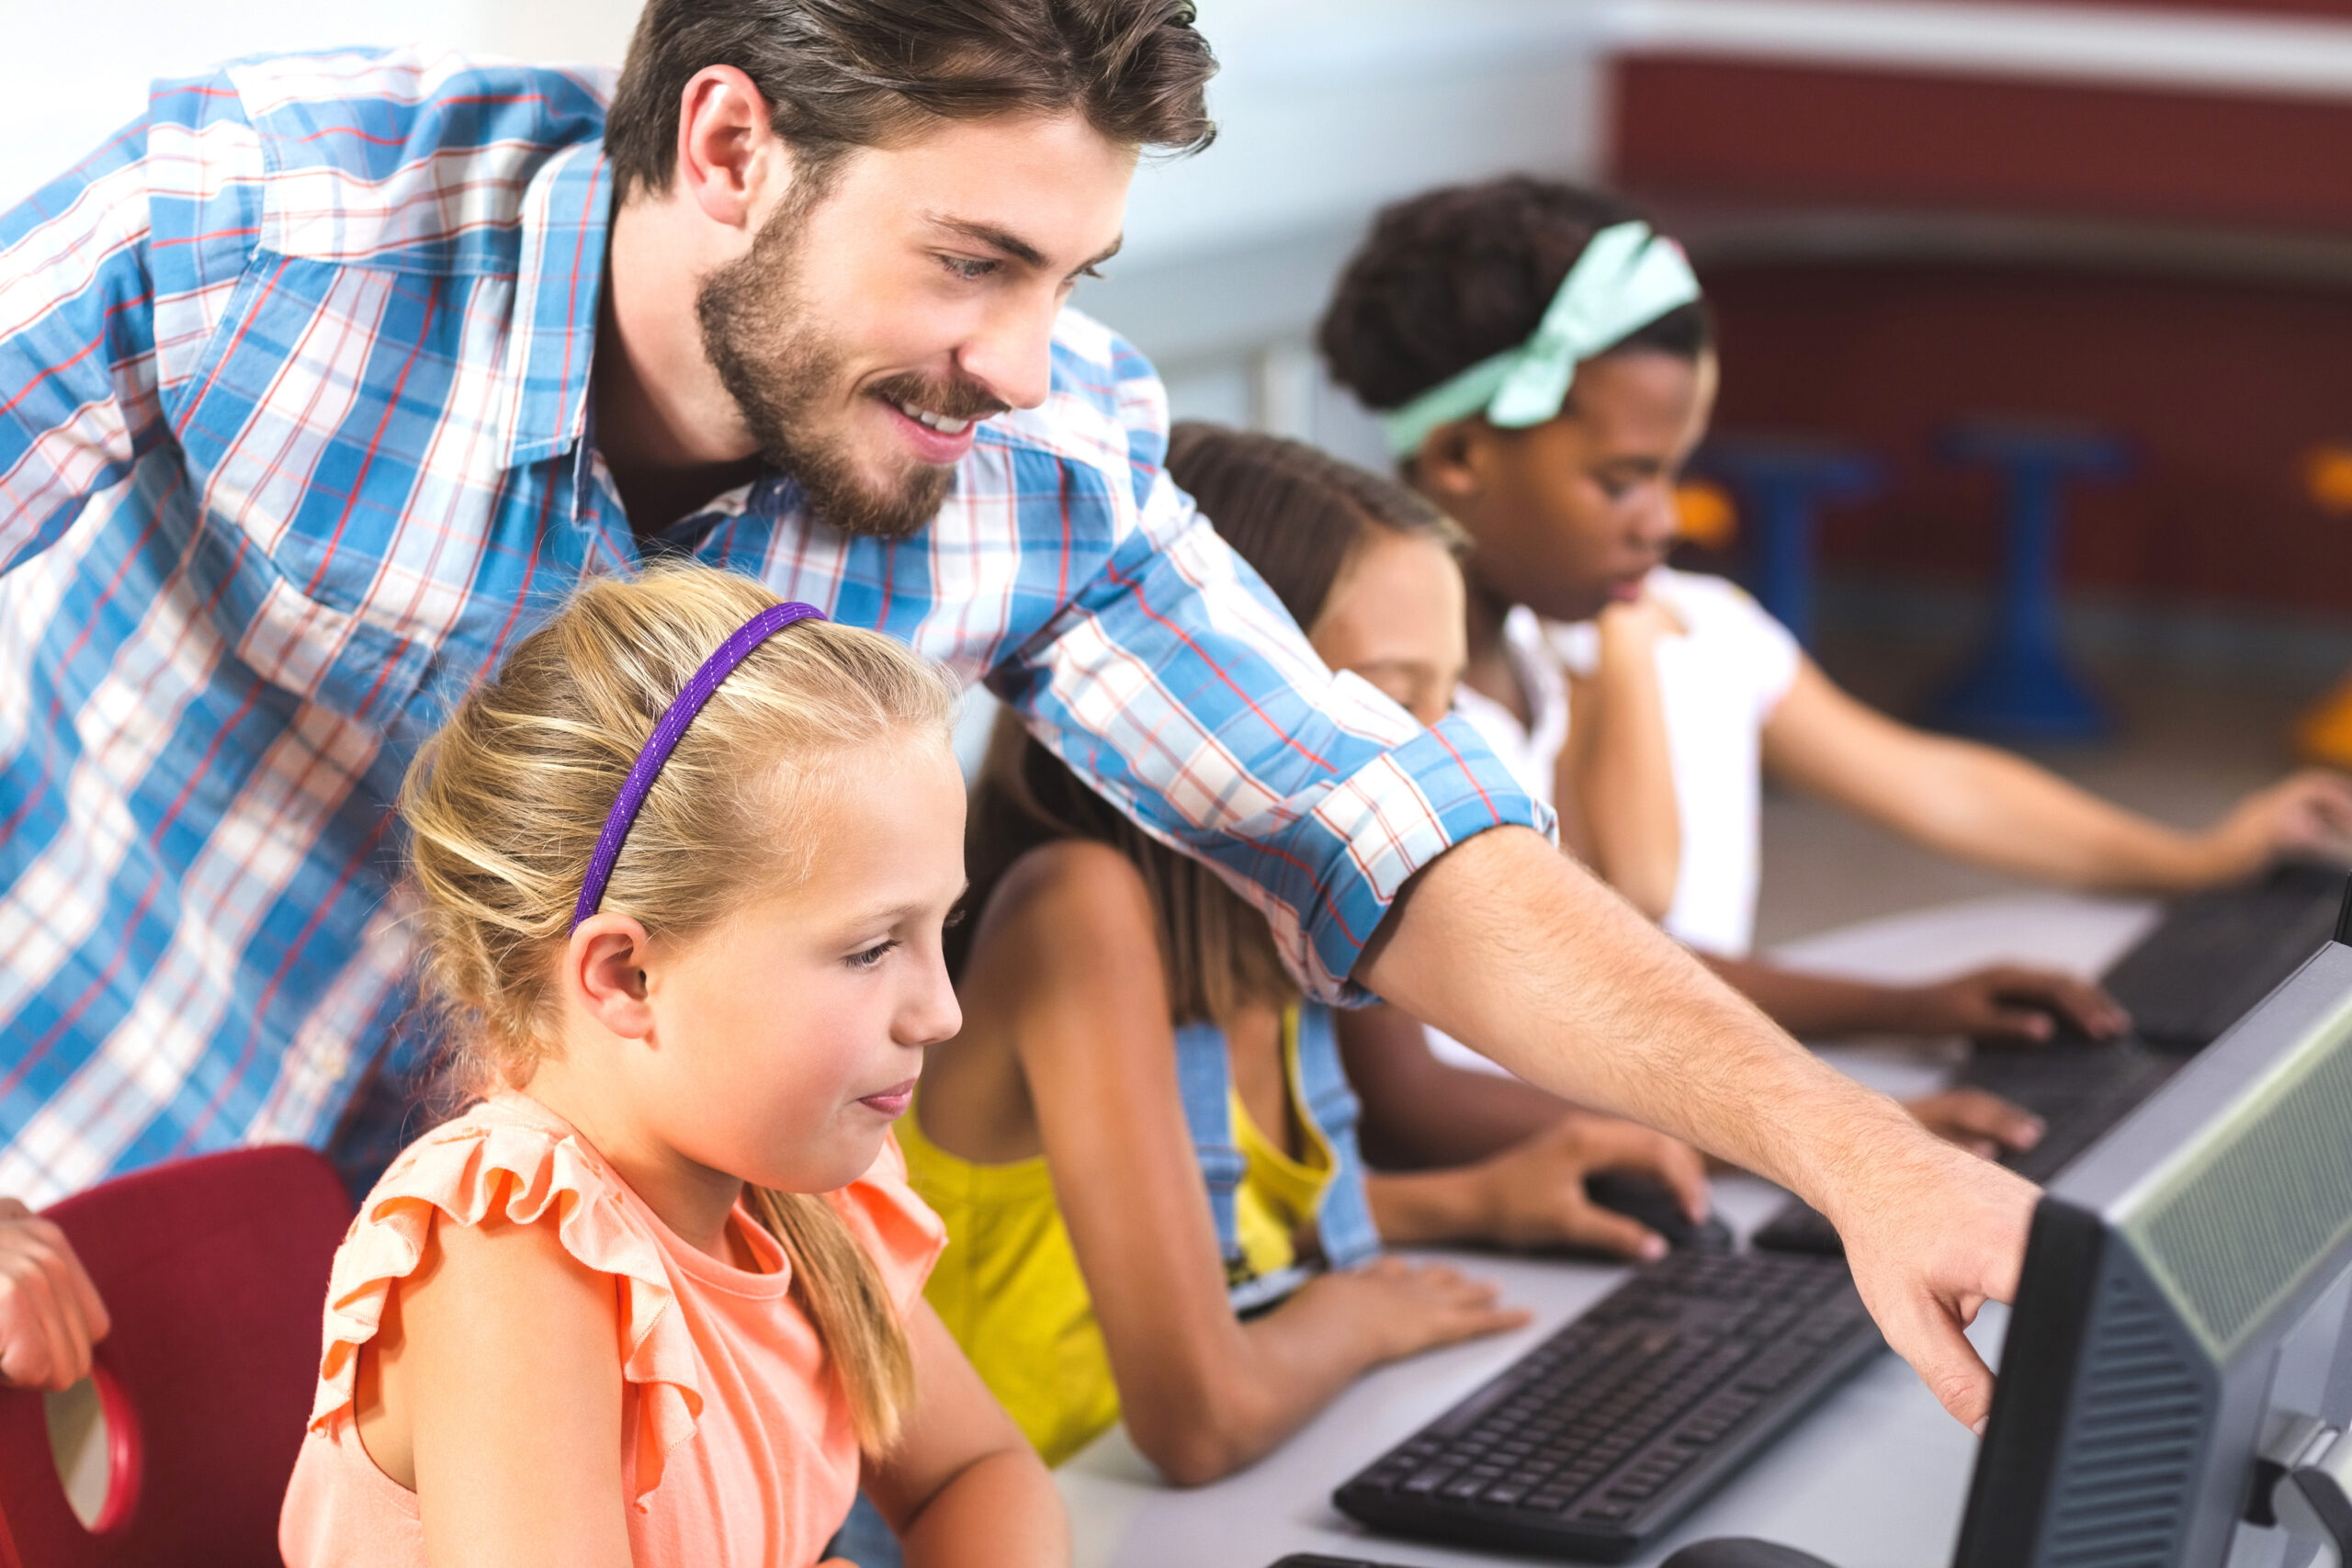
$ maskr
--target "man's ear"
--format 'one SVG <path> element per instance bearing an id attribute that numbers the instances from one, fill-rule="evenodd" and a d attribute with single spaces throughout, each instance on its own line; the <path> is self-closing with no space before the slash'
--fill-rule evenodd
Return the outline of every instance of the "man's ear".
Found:
<path id="1" fill-rule="evenodd" d="M 775 133 L 766 99 L 744 72 L 733 66 L 713 65 L 697 72 L 682 89 L 675 182 L 711 221 L 749 231 L 754 230 L 791 176 L 790 162 L 783 141 Z"/>
<path id="2" fill-rule="evenodd" d="M 643 1039 L 655 1026 L 646 971 L 650 940 L 641 924 L 630 917 L 602 911 L 584 921 L 571 933 L 564 956 L 563 984 L 577 1004 L 609 1032 L 623 1038 Z"/>
<path id="3" fill-rule="evenodd" d="M 1480 420 L 1467 419 L 1439 425 L 1425 436 L 1415 460 L 1414 477 L 1418 487 L 1442 504 L 1475 500 L 1486 487 L 1489 432 Z"/>

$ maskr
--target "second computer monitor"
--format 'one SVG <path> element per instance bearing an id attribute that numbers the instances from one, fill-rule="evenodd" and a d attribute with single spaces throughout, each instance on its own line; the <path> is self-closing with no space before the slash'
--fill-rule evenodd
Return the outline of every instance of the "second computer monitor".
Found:
<path id="1" fill-rule="evenodd" d="M 2308 1568 L 2322 1553 L 2312 1515 L 2278 1488 L 2282 1440 L 2303 1448 L 2352 1418 L 2352 947 L 2331 943 L 2055 1182 L 2040 1205 L 2007 1337 L 1992 1418 L 1977 1466 L 1954 1568 Z"/>

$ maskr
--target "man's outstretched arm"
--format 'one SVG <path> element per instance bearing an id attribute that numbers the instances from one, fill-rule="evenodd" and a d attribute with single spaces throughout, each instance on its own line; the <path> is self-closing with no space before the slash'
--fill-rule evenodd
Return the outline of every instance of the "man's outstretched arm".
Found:
<path id="1" fill-rule="evenodd" d="M 1523 1077 L 1578 1102 L 1642 1121 L 1788 1187 L 1829 1216 L 1844 1237 L 1858 1287 L 1886 1337 L 1955 1416 L 1977 1429 L 1989 1414 L 1993 1378 L 1962 1332 L 1985 1300 L 2013 1296 L 2038 1190 L 2017 1176 L 1934 1138 L 1896 1105 L 1816 1059 L 1626 904 L 1532 831 L 1504 827 L 1476 836 L 1421 870 L 1383 922 L 1353 974 L 1360 984 L 1483 1051 Z"/>

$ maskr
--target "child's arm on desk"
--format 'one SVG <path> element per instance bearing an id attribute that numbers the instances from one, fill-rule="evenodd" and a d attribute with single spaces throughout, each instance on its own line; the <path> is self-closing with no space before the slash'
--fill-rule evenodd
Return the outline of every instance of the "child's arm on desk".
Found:
<path id="1" fill-rule="evenodd" d="M 1733 959 L 1701 953 L 1701 960 L 1792 1034 L 1816 1041 L 1874 1033 L 2046 1043 L 2064 1026 L 2095 1039 L 2111 1038 L 2130 1025 L 2124 1010 L 2096 984 L 2060 972 L 2017 965 L 1993 965 L 1943 980 L 1914 985 L 1894 985 L 1802 973 L 1747 959 Z"/>
<path id="2" fill-rule="evenodd" d="M 1232 1311 L 1213 1220 L 1182 1110 L 1153 914 L 1139 872 L 1111 847 L 1069 840 L 1031 852 L 1001 884 L 977 931 L 965 984 L 967 1027 L 986 1010 L 1011 1026 L 1063 1218 L 1102 1327 L 1129 1435 L 1141 1452 L 1177 1484 L 1203 1484 L 1262 1457 L 1369 1367 L 1460 1339 L 1518 1325 L 1523 1315 L 1497 1308 L 1493 1291 L 1449 1270 L 1385 1260 L 1366 1269 L 1319 1276 L 1274 1310 L 1244 1323 Z"/>
<path id="3" fill-rule="evenodd" d="M 1368 1178 L 1368 1193 L 1383 1238 L 1394 1245 L 1435 1245 L 1468 1241 L 1522 1247 L 1568 1245 L 1637 1257 L 1657 1255 L 1661 1239 L 1635 1221 L 1590 1201 L 1583 1179 L 1604 1168 L 1651 1174 L 1680 1196 L 1695 1220 L 1706 1209 L 1704 1159 L 1690 1146 L 1634 1123 L 1587 1111 L 1518 1078 L 1461 1067 L 1436 1058 L 1419 1022 L 1393 1007 L 1378 1006 L 1341 1013 L 1337 1026 L 1344 1065 L 1364 1109 L 1358 1134 L 1368 1162 L 1383 1169 Z"/>
<path id="4" fill-rule="evenodd" d="M 2103 800 L 2020 757 L 1983 744 L 1915 730 L 1872 710 L 1838 688 L 1808 659 L 1792 686 L 1765 723 L 1761 748 L 1768 771 L 1944 854 L 2052 883 L 2090 888 L 2171 893 L 2249 876 L 2280 854 L 2342 852 L 2352 843 L 2352 781 L 2325 771 L 2301 772 L 2249 796 L 2204 833 L 2184 833 Z"/>
<path id="5" fill-rule="evenodd" d="M 2043 837 L 2088 829 L 2088 812 L 2146 864 L 2163 849 L 2150 834 L 2166 834 L 2003 753 L 1905 730 L 1843 695 L 1808 661 L 1765 728 L 1767 755 L 1797 758 L 1790 765 L 1822 789 L 1889 822 L 1921 838 L 1920 821 L 1967 818 L 1957 800 L 1973 791 L 2011 802 L 2007 832 L 2043 822 Z M 1564 818 L 1571 814 L 1602 878 L 1655 920 L 1672 905 L 1681 852 L 1677 797 L 1657 670 L 1657 639 L 1679 631 L 1668 610 L 1648 598 L 1604 609 L 1598 620 L 1600 658 L 1593 675 L 1573 682 L 1571 738 L 1558 766 Z M 2062 1021 L 2097 1038 L 2119 1032 L 2129 1021 L 2098 987 L 2055 972 L 2000 965 L 1928 985 L 1892 986 L 1804 974 L 1744 959 L 1702 955 L 1702 960 L 1792 1034 L 1816 1039 L 1877 1032 L 2026 1039 L 2048 1039 Z M 1849 798 L 1826 783 L 1872 771 L 1914 781 L 1911 817 L 1887 818 L 1892 795 L 1874 789 Z M 1958 786 L 1925 777 L 1955 758 L 1962 777 Z M 2131 856 L 2119 849 L 2108 873 L 2120 872 Z M 1971 853 L 1987 859 L 1986 842 L 1971 838 Z M 2352 792 L 2346 793 L 2346 821 L 2352 824 Z M 1938 811 L 1938 792 L 1955 797 Z"/>

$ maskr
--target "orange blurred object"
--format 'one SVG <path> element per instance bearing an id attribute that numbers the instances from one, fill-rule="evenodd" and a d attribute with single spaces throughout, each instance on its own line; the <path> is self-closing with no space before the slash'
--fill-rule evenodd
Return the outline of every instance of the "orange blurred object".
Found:
<path id="1" fill-rule="evenodd" d="M 2314 503 L 2331 513 L 2352 513 L 2352 445 L 2333 444 L 2317 446 L 2305 456 L 2303 469 L 2307 492 Z"/>
<path id="2" fill-rule="evenodd" d="M 2308 761 L 2352 771 L 2352 676 L 2348 676 L 2299 720 L 2295 733 L 2296 748 Z M 2303 476 L 2308 497 L 2323 510 L 2341 515 L 2352 515 L 2352 445 L 2330 444 L 2312 448 L 2303 459 Z"/>
<path id="3" fill-rule="evenodd" d="M 2293 735 L 2297 750 L 2307 761 L 2352 772 L 2352 676 L 2348 676 L 2299 719 Z"/>
<path id="4" fill-rule="evenodd" d="M 1675 491 L 1679 516 L 1678 537 L 1711 550 L 1726 548 L 1736 539 L 1738 529 L 1737 511 L 1729 492 L 1718 486 L 1700 479 L 1682 482 Z M 2344 455 L 2352 463 L 2352 450 Z"/>

